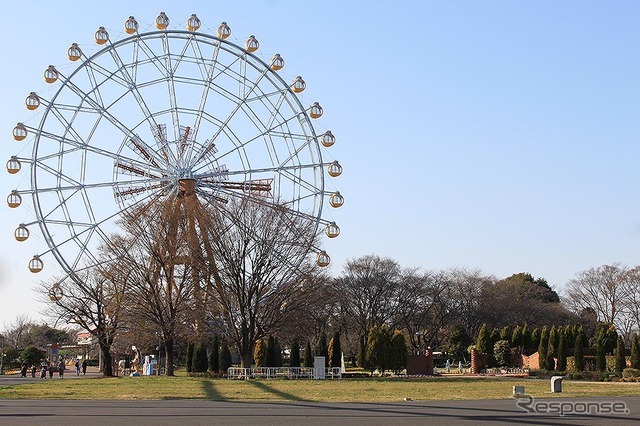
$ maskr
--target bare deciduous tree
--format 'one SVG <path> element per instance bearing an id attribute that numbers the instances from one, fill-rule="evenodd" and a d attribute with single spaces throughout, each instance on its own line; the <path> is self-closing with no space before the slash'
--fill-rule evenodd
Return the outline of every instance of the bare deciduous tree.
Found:
<path id="1" fill-rule="evenodd" d="M 22 349 L 31 344 L 30 331 L 35 325 L 28 315 L 18 315 L 15 320 L 15 321 L 6 326 L 2 334 L 4 336 L 6 345 L 17 350 Z"/>
<path id="2" fill-rule="evenodd" d="M 212 293 L 214 301 L 210 306 L 220 315 L 231 341 L 235 344 L 241 357 L 243 366 L 251 366 L 255 342 L 280 327 L 288 320 L 293 320 L 305 304 L 304 285 L 313 285 L 316 274 L 315 268 L 305 261 L 299 267 L 299 260 L 307 256 L 307 248 L 315 243 L 315 234 L 311 224 L 285 209 L 244 200 L 240 201 L 231 200 L 225 209 L 211 209 L 212 220 L 208 239 L 211 243 L 214 259 L 210 264 L 215 282 Z"/>
<path id="3" fill-rule="evenodd" d="M 97 340 L 103 357 L 103 376 L 113 376 L 112 360 L 110 350 L 118 330 L 122 312 L 125 289 L 120 280 L 110 280 L 110 276 L 114 277 L 114 272 L 107 267 L 103 268 L 80 271 L 73 277 L 68 277 L 59 281 L 40 283 L 39 291 L 43 299 L 50 305 L 50 315 L 57 321 L 61 320 L 67 323 L 76 325 L 90 332 Z M 52 292 L 53 286 L 57 286 L 60 292 Z"/>
<path id="4" fill-rule="evenodd" d="M 599 321 L 615 324 L 619 327 L 621 316 L 624 312 L 625 298 L 625 290 L 628 286 L 627 282 L 629 270 L 627 266 L 616 263 L 611 265 L 605 265 L 580 272 L 567 284 L 565 302 L 574 312 L 579 312 L 586 308 L 591 308 L 596 312 Z"/>
<path id="5" fill-rule="evenodd" d="M 350 324 L 350 328 L 362 339 L 367 337 L 370 329 L 375 325 L 398 321 L 397 313 L 398 305 L 400 301 L 403 278 L 403 272 L 399 265 L 394 260 L 374 255 L 369 255 L 348 261 L 341 276 L 335 279 L 335 289 L 339 296 L 339 303 L 346 322 Z M 390 324 L 393 329 L 396 324 Z"/>

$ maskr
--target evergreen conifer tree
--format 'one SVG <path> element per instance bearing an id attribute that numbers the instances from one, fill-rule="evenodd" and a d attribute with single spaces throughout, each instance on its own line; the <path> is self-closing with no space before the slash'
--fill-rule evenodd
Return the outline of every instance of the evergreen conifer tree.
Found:
<path id="1" fill-rule="evenodd" d="M 263 339 L 259 339 L 256 343 L 254 350 L 254 362 L 257 367 L 266 367 L 266 362 L 267 346 Z"/>
<path id="2" fill-rule="evenodd" d="M 314 352 L 317 357 L 321 356 L 325 357 L 325 367 L 328 367 L 329 362 L 328 355 L 328 350 L 327 337 L 326 332 L 322 331 L 317 342 Z"/>
<path id="3" fill-rule="evenodd" d="M 313 367 L 314 359 L 313 353 L 311 347 L 310 341 L 308 340 L 307 340 L 305 349 L 304 354 L 304 367 L 310 368 Z"/>
<path id="4" fill-rule="evenodd" d="M 620 335 L 617 339 L 616 352 L 616 373 L 617 371 L 620 375 L 626 367 L 625 347 L 623 339 Z"/>
<path id="5" fill-rule="evenodd" d="M 548 330 L 546 325 L 542 328 L 538 350 L 540 368 L 546 368 L 547 352 L 549 338 L 548 340 Z"/>
<path id="6" fill-rule="evenodd" d="M 213 340 L 211 350 L 209 356 L 209 371 L 216 373 L 219 367 L 219 338 L 216 333 Z"/>
<path id="7" fill-rule="evenodd" d="M 556 334 L 557 334 L 555 326 L 552 326 L 551 330 L 550 330 L 549 334 L 545 364 L 545 369 L 550 370 L 555 370 L 555 364 L 556 342 Z"/>
<path id="8" fill-rule="evenodd" d="M 494 328 L 489 335 L 489 340 L 487 349 L 487 353 L 489 354 L 493 354 L 493 349 L 496 343 L 501 340 L 502 329 L 496 328 Z"/>
<path id="9" fill-rule="evenodd" d="M 511 341 L 512 333 L 510 330 L 509 326 L 504 326 L 500 331 L 500 340 L 505 340 L 509 342 Z M 496 343 L 494 342 L 493 342 L 494 344 Z"/>
<path id="10" fill-rule="evenodd" d="M 584 348 L 583 339 L 584 334 L 580 331 L 576 336 L 574 347 L 574 365 L 577 372 L 581 372 L 585 370 Z"/>
<path id="11" fill-rule="evenodd" d="M 540 328 L 537 327 L 532 330 L 530 337 L 530 350 L 533 351 L 537 351 L 540 343 L 541 332 Z"/>
<path id="12" fill-rule="evenodd" d="M 406 344 L 406 340 L 404 334 L 400 331 L 395 329 L 393 336 L 391 340 L 392 352 L 392 357 L 391 368 L 397 373 L 401 370 L 405 369 L 407 365 L 408 353 L 408 349 Z"/>
<path id="13" fill-rule="evenodd" d="M 197 341 L 195 345 L 192 366 L 192 372 L 197 373 L 202 373 L 207 371 L 208 365 L 208 361 L 207 350 L 205 344 L 201 341 Z"/>
<path id="14" fill-rule="evenodd" d="M 531 347 L 531 331 L 529 328 L 527 323 L 525 323 L 521 330 L 523 351 L 528 353 L 530 351 Z"/>
<path id="15" fill-rule="evenodd" d="M 606 370 L 606 362 L 605 351 L 603 345 L 602 335 L 600 333 L 596 339 L 596 367 L 598 371 L 603 372 Z"/>
<path id="16" fill-rule="evenodd" d="M 328 352 L 330 363 L 330 367 L 334 368 L 341 367 L 342 363 L 342 353 L 340 339 L 340 335 L 339 331 L 335 331 L 333 336 L 329 343 Z"/>
<path id="17" fill-rule="evenodd" d="M 488 347 L 490 343 L 490 338 L 487 329 L 486 322 L 481 327 L 480 331 L 479 331 L 477 340 L 476 345 L 476 350 L 481 354 L 487 354 L 489 350 Z"/>
<path id="18" fill-rule="evenodd" d="M 275 339 L 273 335 L 269 335 L 267 342 L 266 348 L 265 365 L 267 367 L 276 367 L 276 349 L 277 351 Z"/>
<path id="19" fill-rule="evenodd" d="M 523 341 L 522 330 L 519 325 L 516 325 L 516 326 L 513 331 L 511 338 L 511 347 L 515 348 L 519 348 L 522 349 L 523 347 Z"/>
<path id="20" fill-rule="evenodd" d="M 637 333 L 632 334 L 631 354 L 630 358 L 631 368 L 640 369 L 640 351 L 638 335 Z"/>
<path id="21" fill-rule="evenodd" d="M 564 328 L 563 332 L 565 341 L 565 348 L 572 348 L 575 342 L 575 337 L 573 333 L 573 328 L 571 325 L 567 324 Z"/>
<path id="22" fill-rule="evenodd" d="M 294 339 L 292 342 L 291 346 L 290 359 L 290 367 L 300 367 L 301 365 L 300 352 L 300 348 L 298 339 Z"/>
<path id="23" fill-rule="evenodd" d="M 186 371 L 189 373 L 192 372 L 192 368 L 194 351 L 194 346 L 193 342 L 188 342 L 187 347 L 187 352 L 185 364 Z"/>
<path id="24" fill-rule="evenodd" d="M 557 371 L 566 371 L 566 338 L 564 332 L 561 332 L 559 338 L 558 342 L 557 357 Z"/>
<path id="25" fill-rule="evenodd" d="M 367 352 L 366 361 L 369 369 L 372 370 L 378 369 L 384 376 L 384 372 L 390 368 L 391 337 L 387 326 L 384 324 L 380 326 L 375 326 L 370 330 L 367 346 Z"/>
<path id="26" fill-rule="evenodd" d="M 220 352 L 219 363 L 219 370 L 225 374 L 227 374 L 228 368 L 232 367 L 232 357 L 230 349 L 225 338 L 222 343 L 222 347 Z"/>
<path id="27" fill-rule="evenodd" d="M 366 362 L 366 336 L 359 336 L 358 340 L 358 344 L 357 365 L 361 368 L 365 368 Z"/>
<path id="28" fill-rule="evenodd" d="M 280 345 L 280 343 L 277 337 L 275 339 L 274 337 L 275 355 L 275 366 L 277 367 L 281 367 L 283 366 L 283 362 L 282 349 Z"/>

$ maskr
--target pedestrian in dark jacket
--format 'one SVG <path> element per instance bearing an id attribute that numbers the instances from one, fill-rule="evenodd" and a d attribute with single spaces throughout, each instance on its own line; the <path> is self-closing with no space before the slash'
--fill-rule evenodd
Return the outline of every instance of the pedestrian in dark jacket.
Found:
<path id="1" fill-rule="evenodd" d="M 62 378 L 63 378 L 65 367 L 64 359 L 63 361 L 62 359 L 59 363 L 58 367 L 59 371 L 59 377 Z"/>

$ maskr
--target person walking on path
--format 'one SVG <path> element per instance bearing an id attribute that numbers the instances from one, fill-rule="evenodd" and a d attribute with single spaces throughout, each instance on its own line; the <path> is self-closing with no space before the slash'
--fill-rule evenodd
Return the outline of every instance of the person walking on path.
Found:
<path id="1" fill-rule="evenodd" d="M 24 361 L 21 365 L 21 377 L 26 378 L 27 372 L 27 363 L 25 362 Z"/>
<path id="2" fill-rule="evenodd" d="M 54 372 L 53 367 L 53 366 L 50 362 L 48 368 L 50 380 L 51 378 L 52 380 Z"/>
<path id="3" fill-rule="evenodd" d="M 76 359 L 75 365 L 76 371 L 76 375 L 79 376 L 80 374 L 80 363 L 78 359 Z"/>
<path id="4" fill-rule="evenodd" d="M 31 368 L 31 377 L 34 378 L 36 377 L 36 374 L 37 368 L 35 364 L 33 364 Z"/>
<path id="5" fill-rule="evenodd" d="M 58 367 L 59 371 L 59 377 L 62 379 L 64 375 L 65 365 L 64 360 L 60 360 Z"/>
<path id="6" fill-rule="evenodd" d="M 41 366 L 41 376 L 40 374 L 41 379 L 46 379 L 47 369 L 46 365 L 44 362 Z"/>
<path id="7" fill-rule="evenodd" d="M 87 361 L 85 358 L 82 363 L 82 374 L 85 375 L 86 375 L 87 365 Z"/>

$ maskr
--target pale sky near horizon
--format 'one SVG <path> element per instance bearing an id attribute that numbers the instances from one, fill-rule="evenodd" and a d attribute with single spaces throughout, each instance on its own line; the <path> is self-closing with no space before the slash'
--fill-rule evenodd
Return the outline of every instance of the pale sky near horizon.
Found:
<path id="1" fill-rule="evenodd" d="M 0 43 L 6 59 L 0 69 L 3 94 L 0 102 L 3 161 L 25 148 L 11 138 L 11 129 L 28 115 L 23 103 L 29 92 L 43 89 L 42 73 L 49 64 L 70 66 L 65 53 L 71 42 L 90 43 L 97 28 L 104 25 L 113 37 L 121 37 L 123 21 L 132 14 L 148 28 L 161 10 L 180 26 L 194 12 L 212 32 L 222 20 L 228 22 L 240 45 L 249 34 L 257 35 L 265 59 L 278 52 L 286 59 L 285 75 L 303 75 L 308 85 L 306 100 L 319 101 L 325 110 L 321 125 L 331 130 L 338 140 L 330 153 L 344 166 L 344 174 L 330 183 L 346 197 L 345 206 L 328 214 L 342 228 L 339 238 L 322 242 L 332 259 L 332 274 L 338 275 L 347 260 L 370 254 L 390 257 L 403 266 L 432 270 L 454 267 L 478 268 L 499 278 L 523 271 L 545 279 L 558 291 L 579 271 L 615 262 L 636 266 L 640 239 L 640 201 L 637 194 L 640 129 L 640 57 L 636 45 L 640 40 L 640 3 L 633 0 L 605 2 L 595 0 L 485 1 L 458 0 L 340 1 L 307 2 L 276 0 L 233 2 L 114 1 L 87 6 L 64 0 L 57 2 L 10 2 L 0 14 Z M 30 211 L 5 207 L 0 207 L 0 330 L 22 313 L 38 319 L 43 306 L 36 302 L 35 283 L 46 276 L 27 271 L 28 260 L 45 246 L 35 238 L 19 244 L 12 237 L 16 224 L 33 219 Z M 29 185 L 28 175 L 12 176 L 5 172 L 1 181 L 2 195 Z"/>

